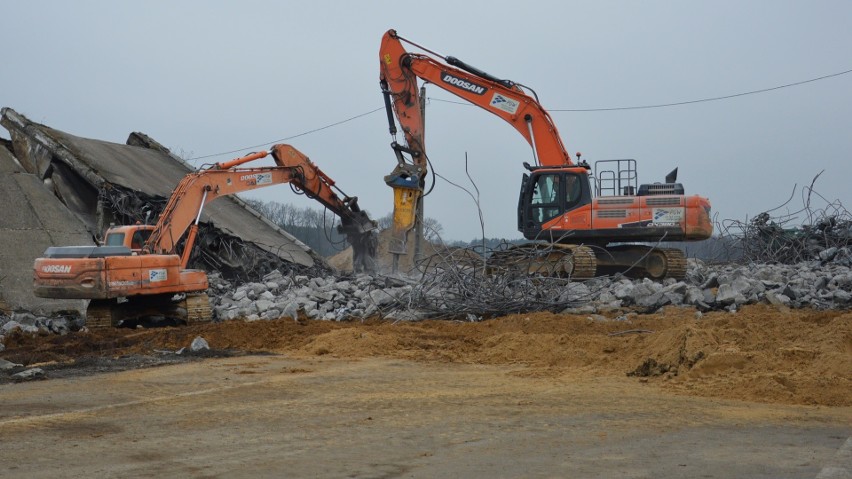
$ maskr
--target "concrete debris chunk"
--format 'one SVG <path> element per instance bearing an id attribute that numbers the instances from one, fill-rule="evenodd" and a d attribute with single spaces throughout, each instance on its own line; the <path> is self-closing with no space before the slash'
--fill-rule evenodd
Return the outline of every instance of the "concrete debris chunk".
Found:
<path id="1" fill-rule="evenodd" d="M 31 368 L 18 373 L 12 375 L 11 378 L 16 382 L 21 382 L 42 379 L 46 378 L 45 372 L 40 368 Z"/>
<path id="2" fill-rule="evenodd" d="M 4 359 L 0 358 L 0 371 L 4 371 L 5 372 L 13 370 L 13 369 L 23 367 L 23 365 L 22 364 L 14 363 Z"/>
<path id="3" fill-rule="evenodd" d="M 203 350 L 209 350 L 210 347 L 207 341 L 202 337 L 198 336 L 193 339 L 190 346 L 190 351 L 197 352 Z"/>
<path id="4" fill-rule="evenodd" d="M 20 331 L 24 333 L 29 333 L 33 334 L 39 332 L 39 327 L 31 324 L 22 324 L 15 320 L 11 320 L 6 323 L 0 328 L 0 332 L 7 334 L 13 331 Z"/>

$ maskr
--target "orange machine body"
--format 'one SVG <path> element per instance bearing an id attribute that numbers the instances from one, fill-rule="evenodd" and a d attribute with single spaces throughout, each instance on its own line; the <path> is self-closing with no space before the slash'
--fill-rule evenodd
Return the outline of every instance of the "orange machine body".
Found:
<path id="1" fill-rule="evenodd" d="M 185 269 L 181 267 L 179 255 L 150 255 L 128 254 L 102 257 L 68 258 L 37 258 L 34 267 L 35 296 L 53 298 L 98 299 L 110 299 L 140 295 L 174 294 L 205 291 L 208 287 L 208 280 L 205 272 L 201 270 Z"/>
<path id="2" fill-rule="evenodd" d="M 544 239 L 557 242 L 605 245 L 612 242 L 692 241 L 705 239 L 711 236 L 713 229 L 710 217 L 711 206 L 708 199 L 698 195 L 668 194 L 677 184 L 644 185 L 642 194 L 620 195 L 604 195 L 599 186 L 594 196 L 590 190 L 601 181 L 591 176 L 587 167 L 533 167 L 531 175 L 525 175 L 519 205 L 518 229 L 529 239 Z M 661 191 L 649 192 L 653 187 Z"/>
<path id="3" fill-rule="evenodd" d="M 575 232 L 590 239 L 596 237 L 583 235 L 582 231 L 595 231 L 604 236 L 617 235 L 618 239 L 626 240 L 640 236 L 651 237 L 642 241 L 653 241 L 661 239 L 669 229 L 667 240 L 675 241 L 706 240 L 712 233 L 712 224 L 707 213 L 711 205 L 706 198 L 696 195 L 687 196 L 679 195 L 668 196 L 634 197 L 627 196 L 595 198 L 591 203 L 566 212 L 542 224 L 542 229 L 564 233 Z M 631 235 L 630 229 L 643 229 L 642 234 Z"/>

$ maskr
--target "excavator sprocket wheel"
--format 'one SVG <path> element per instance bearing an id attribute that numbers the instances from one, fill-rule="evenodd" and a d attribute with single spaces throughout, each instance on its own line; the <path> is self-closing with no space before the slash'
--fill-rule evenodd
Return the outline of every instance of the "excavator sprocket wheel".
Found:
<path id="1" fill-rule="evenodd" d="M 687 263 L 685 255 L 681 250 L 674 248 L 654 248 L 649 254 L 646 264 L 645 270 L 647 275 L 651 278 L 657 280 L 665 278 L 673 278 L 679 280 L 683 279 L 686 275 Z"/>
<path id="2" fill-rule="evenodd" d="M 206 323 L 212 321 L 212 312 L 208 296 L 204 293 L 199 294 L 187 294 L 185 299 L 186 321 L 188 325 L 200 323 Z"/>

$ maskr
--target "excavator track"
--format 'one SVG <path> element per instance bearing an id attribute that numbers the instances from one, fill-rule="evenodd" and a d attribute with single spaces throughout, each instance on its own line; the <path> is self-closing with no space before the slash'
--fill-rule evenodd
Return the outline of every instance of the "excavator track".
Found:
<path id="1" fill-rule="evenodd" d="M 114 326 L 113 321 L 113 315 L 112 306 L 110 301 L 96 300 L 91 300 L 86 311 L 86 326 L 91 330 L 100 330 L 112 328 Z"/>
<path id="2" fill-rule="evenodd" d="M 587 246 L 579 245 L 568 245 L 554 244 L 553 246 L 570 253 L 571 260 L 573 264 L 569 274 L 571 278 L 579 280 L 589 279 L 595 277 L 597 268 L 597 262 L 593 250 Z"/>
<path id="3" fill-rule="evenodd" d="M 679 280 L 684 278 L 686 273 L 687 265 L 685 254 L 681 250 L 674 248 L 649 248 L 644 254 L 644 258 L 637 263 L 637 271 L 644 272 L 643 276 L 656 280 L 668 278 L 673 278 Z"/>
<path id="4" fill-rule="evenodd" d="M 598 272 L 605 275 L 610 274 L 620 273 L 630 277 L 645 277 L 657 280 L 672 278 L 679 280 L 685 277 L 687 269 L 686 255 L 681 250 L 674 248 L 659 248 L 643 245 L 619 245 L 601 249 L 597 252 Z"/>
<path id="5" fill-rule="evenodd" d="M 620 273 L 632 277 L 646 277 L 656 280 L 671 278 L 681 281 L 687 274 L 687 260 L 683 251 L 676 248 L 658 248 L 642 245 L 622 245 L 611 247 L 594 249 L 585 245 L 553 244 L 542 243 L 516 246 L 493 254 L 488 260 L 488 274 L 520 274 L 565 277 L 577 280 L 589 279 L 599 275 L 606 275 Z"/>
<path id="6" fill-rule="evenodd" d="M 587 246 L 577 245 L 551 244 L 527 244 L 513 247 L 506 250 L 494 253 L 488 260 L 488 274 L 519 274 L 564 277 L 580 280 L 588 279 L 594 277 L 596 272 L 596 260 L 593 250 Z"/>
<path id="7" fill-rule="evenodd" d="M 666 269 L 665 278 L 673 278 L 677 280 L 680 280 L 685 278 L 687 270 L 687 260 L 684 252 L 675 248 L 659 248 L 659 249 L 665 257 L 666 263 Z"/>
<path id="8" fill-rule="evenodd" d="M 212 310 L 210 305 L 209 298 L 206 293 L 200 293 L 198 294 L 187 294 L 185 299 L 183 301 L 186 312 L 186 321 L 187 325 L 210 322 L 212 319 Z"/>
<path id="9" fill-rule="evenodd" d="M 206 323 L 212 321 L 212 311 L 207 293 L 197 293 L 187 294 L 184 298 L 177 301 L 170 299 L 170 295 L 161 295 L 149 297 L 134 297 L 130 301 L 120 304 L 116 304 L 115 300 L 91 300 L 86 313 L 86 325 L 91 330 L 102 330 L 117 327 L 122 321 L 132 325 L 144 322 L 146 317 L 163 315 L 177 322 L 185 321 L 186 325 L 193 324 Z"/>

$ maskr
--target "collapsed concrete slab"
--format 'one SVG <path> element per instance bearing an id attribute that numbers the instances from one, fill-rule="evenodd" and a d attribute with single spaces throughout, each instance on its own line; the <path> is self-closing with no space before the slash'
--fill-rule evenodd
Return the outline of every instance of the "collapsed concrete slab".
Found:
<path id="1" fill-rule="evenodd" d="M 49 300 L 35 297 L 32 292 L 32 273 L 33 259 L 42 254 L 47 247 L 58 244 L 91 244 L 93 239 L 82 222 L 69 215 L 64 205 L 45 187 L 37 176 L 25 172 L 6 146 L 0 143 L 0 206 L 0 242 L 3 246 L 0 250 L 0 311 L 7 313 L 18 310 L 27 310 L 42 313 L 51 313 L 63 310 L 81 312 L 84 308 L 83 300 Z"/>
<path id="2" fill-rule="evenodd" d="M 8 107 L 0 110 L 0 124 L 10 132 L 11 148 L 4 147 L 4 170 L 18 170 L 17 181 L 4 174 L 4 182 L 15 182 L 3 190 L 9 204 L 21 204 L 40 215 L 54 215 L 59 225 L 24 224 L 17 220 L 3 221 L 3 225 L 20 223 L 20 228 L 4 228 L 5 235 L 26 228 L 32 228 L 30 236 L 39 236 L 43 241 L 32 241 L 29 236 L 13 242 L 30 243 L 32 248 L 20 252 L 22 264 L 27 264 L 26 272 L 8 261 L 2 262 L 3 274 L 9 277 L 25 277 L 30 283 L 32 262 L 48 246 L 63 246 L 94 243 L 110 224 L 130 224 L 137 221 L 154 223 L 176 184 L 193 169 L 157 142 L 141 133 L 132 133 L 126 145 L 78 137 L 31 121 Z M 300 241 L 261 216 L 237 197 L 226 197 L 206 206 L 201 218 L 199 239 L 189 266 L 219 272 L 226 277 L 246 280 L 277 270 L 305 273 L 326 271 L 328 267 L 323 259 Z M 52 231 L 73 231 L 77 236 L 46 234 L 48 229 Z M 47 203 L 62 205 L 49 213 L 42 211 Z"/>

